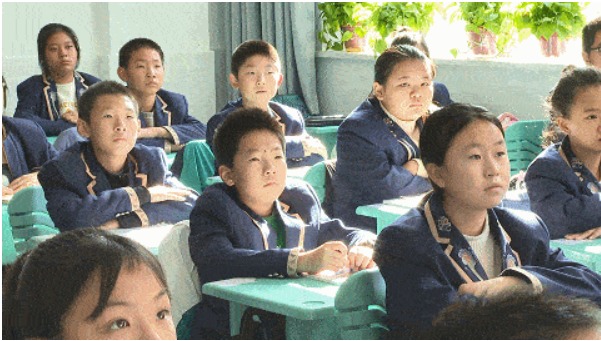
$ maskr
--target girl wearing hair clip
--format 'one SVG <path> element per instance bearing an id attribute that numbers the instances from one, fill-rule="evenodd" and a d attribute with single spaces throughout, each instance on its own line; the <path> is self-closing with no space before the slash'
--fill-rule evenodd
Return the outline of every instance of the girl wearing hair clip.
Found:
<path id="1" fill-rule="evenodd" d="M 454 103 L 432 114 L 425 123 L 420 140 L 422 158 L 434 190 L 424 198 L 423 203 L 400 218 L 378 236 L 374 257 L 386 282 L 386 304 L 390 326 L 396 338 L 423 337 L 431 325 L 433 319 L 440 311 L 462 295 L 490 297 L 502 294 L 546 292 L 552 294 L 559 293 L 591 299 L 601 305 L 601 276 L 584 266 L 566 259 L 561 251 L 549 249 L 549 233 L 540 218 L 529 212 L 511 210 L 497 207 L 508 189 L 510 169 L 502 126 L 498 119 L 483 108 L 459 103 Z"/>
<path id="2" fill-rule="evenodd" d="M 531 209 L 541 217 L 549 227 L 551 238 L 592 239 L 601 238 L 601 71 L 594 68 L 577 68 L 562 76 L 549 99 L 551 120 L 567 135 L 561 142 L 550 146 L 537 157 L 530 166 L 525 178 L 531 203 Z"/>

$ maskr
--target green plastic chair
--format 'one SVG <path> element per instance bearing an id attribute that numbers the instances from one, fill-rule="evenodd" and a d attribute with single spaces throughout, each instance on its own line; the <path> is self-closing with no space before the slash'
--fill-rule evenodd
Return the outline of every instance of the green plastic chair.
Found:
<path id="1" fill-rule="evenodd" d="M 185 185 L 195 190 L 200 194 L 208 185 L 208 178 L 213 176 L 215 173 L 215 158 L 211 149 L 205 140 L 198 140 L 188 142 L 184 151 L 184 158 L 182 170 L 180 177 L 180 181 Z"/>
<path id="2" fill-rule="evenodd" d="M 12 229 L 9 220 L 9 216 L 7 212 L 5 212 L 6 207 L 3 203 L 2 236 L 2 265 L 10 264 L 14 262 L 18 256 L 17 252 L 15 248 L 14 241 L 12 233 Z"/>
<path id="3" fill-rule="evenodd" d="M 527 120 L 516 122 L 507 128 L 505 132 L 505 137 L 508 155 L 511 166 L 511 175 L 517 174 L 521 170 L 526 170 L 529 165 L 539 153 L 543 150 L 541 146 L 542 138 L 542 132 L 549 123 L 549 120 Z"/>
<path id="4" fill-rule="evenodd" d="M 60 233 L 47 212 L 46 201 L 43 190 L 41 186 L 32 186 L 23 189 L 14 195 L 8 205 L 9 220 L 12 227 L 12 233 L 17 251 L 24 251 L 25 247 L 21 243 L 27 241 L 30 237 L 49 235 Z"/>
<path id="5" fill-rule="evenodd" d="M 325 161 L 321 161 L 313 165 L 304 175 L 303 180 L 307 182 L 312 186 L 316 193 L 321 204 L 325 200 L 326 192 L 326 187 L 325 183 L 326 179 L 326 170 Z"/>
<path id="6" fill-rule="evenodd" d="M 340 287 L 335 298 L 335 304 L 338 326 L 340 333 L 342 339 L 363 340 L 367 339 L 371 340 L 380 338 L 390 330 L 385 325 L 386 312 L 385 307 L 386 286 L 378 268 L 373 268 L 366 270 L 360 271 L 350 276 Z"/>
<path id="7" fill-rule="evenodd" d="M 296 109 L 302 113 L 305 118 L 310 114 L 309 110 L 304 101 L 303 97 L 299 95 L 290 94 L 288 95 L 278 95 L 273 98 L 273 101 L 277 102 Z"/>

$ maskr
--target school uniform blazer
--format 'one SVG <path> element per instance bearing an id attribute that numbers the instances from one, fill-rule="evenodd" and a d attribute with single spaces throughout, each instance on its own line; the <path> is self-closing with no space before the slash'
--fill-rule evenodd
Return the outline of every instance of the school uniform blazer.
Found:
<path id="1" fill-rule="evenodd" d="M 269 101 L 269 105 L 273 112 L 277 115 L 280 122 L 284 127 L 284 131 L 286 138 L 286 152 L 287 164 L 289 168 L 313 165 L 318 162 L 323 161 L 323 157 L 316 154 L 311 154 L 305 157 L 305 151 L 302 142 L 306 135 L 304 119 L 301 112 L 291 107 L 273 101 Z M 213 116 L 207 123 L 207 130 L 206 141 L 212 149 L 215 132 L 228 115 L 235 110 L 243 106 L 241 98 L 236 101 L 230 102 L 218 113 Z"/>
<path id="2" fill-rule="evenodd" d="M 430 190 L 431 186 L 426 178 L 414 175 L 403 167 L 407 161 L 419 156 L 419 149 L 407 134 L 384 113 L 377 99 L 373 98 L 366 100 L 358 107 L 343 121 L 338 130 L 337 145 L 337 157 L 336 172 L 333 177 L 333 185 L 336 199 L 333 206 L 334 216 L 341 219 L 347 224 L 354 226 L 365 226 L 375 231 L 376 225 L 374 219 L 359 216 L 355 214 L 356 207 L 363 205 L 380 203 L 385 199 L 390 199 L 405 195 L 416 195 Z M 395 132 L 396 138 L 391 131 Z"/>
<path id="3" fill-rule="evenodd" d="M 190 231 L 189 243 L 192 260 L 197 267 L 201 284 L 236 277 L 253 277 L 288 276 L 287 267 L 291 249 L 299 247 L 309 250 L 313 249 L 328 241 L 339 240 L 349 245 L 373 245 L 376 236 L 366 231 L 345 227 L 341 221 L 336 219 L 332 220 L 322 210 L 315 192 L 307 183 L 290 181 L 275 204 L 276 214 L 285 228 L 286 234 L 286 247 L 277 249 L 275 233 L 270 230 L 263 219 L 238 200 L 236 189 L 221 183 L 210 186 L 204 190 L 190 216 Z M 216 329 L 226 334 L 229 330 L 229 311 L 227 302 L 210 296 L 203 296 L 197 312 L 194 324 L 192 338 L 196 338 L 194 334 L 199 328 Z"/>
<path id="4" fill-rule="evenodd" d="M 204 139 L 206 135 L 206 126 L 198 120 L 188 114 L 188 104 L 187 99 L 183 95 L 162 89 L 157 92 L 154 108 L 154 126 L 166 128 L 173 140 L 175 145 L 185 144 L 192 140 Z M 138 143 L 150 146 L 165 148 L 167 141 L 161 138 L 150 138 L 148 139 L 139 139 Z M 147 128 L 146 122 L 140 116 L 141 128 Z"/>
<path id="5" fill-rule="evenodd" d="M 6 154 L 8 166 L 14 179 L 26 174 L 39 170 L 43 164 L 57 156 L 57 152 L 47 140 L 45 133 L 39 125 L 29 120 L 2 116 L 2 124 L 6 134 L 6 138 L 3 143 L 3 149 Z"/>
<path id="6" fill-rule="evenodd" d="M 142 226 L 154 225 L 162 222 L 175 223 L 188 218 L 197 197 L 195 194 L 189 196 L 186 201 L 167 201 L 155 203 L 142 202 L 136 191 L 137 186 L 149 187 L 159 185 L 185 188 L 167 169 L 165 152 L 159 148 L 136 145 L 128 155 L 129 187 L 112 189 L 102 167 L 95 157 L 90 142 L 81 142 L 62 153 L 56 159 L 49 162 L 44 166 L 38 176 L 48 202 L 47 207 L 52 220 L 61 231 L 84 227 L 98 226 L 108 221 L 127 214 L 137 216 Z"/>
<path id="7" fill-rule="evenodd" d="M 530 202 L 531 210 L 539 215 L 547 225 L 552 239 L 563 238 L 566 234 L 582 232 L 597 227 L 601 227 L 601 193 L 593 193 L 578 177 L 567 162 L 561 155 L 559 149 L 561 143 L 548 147 L 532 162 L 527 171 L 525 179 Z"/>
<path id="8" fill-rule="evenodd" d="M 450 97 L 450 96 L 449 92 L 447 88 L 443 83 L 433 82 L 434 86 L 433 98 L 433 102 L 439 106 L 442 107 L 446 106 L 452 103 L 453 103 L 453 101 Z"/>
<path id="9" fill-rule="evenodd" d="M 421 331 L 430 327 L 433 319 L 441 310 L 457 299 L 457 291 L 460 285 L 466 282 L 467 275 L 459 261 L 451 261 L 453 250 L 471 249 L 462 234 L 455 228 L 445 230 L 445 222 L 437 221 L 437 228 L 430 227 L 422 209 L 413 209 L 379 234 L 375 249 L 374 258 L 386 282 L 386 303 L 389 327 L 403 337 L 410 337 L 412 332 Z M 550 249 L 548 231 L 540 218 L 531 212 L 496 208 L 488 210 L 491 233 L 502 247 L 503 269 L 501 276 L 507 275 L 518 276 L 530 282 L 547 293 L 589 298 L 601 306 L 601 276 L 583 265 L 568 260 L 560 249 Z M 496 218 L 502 227 L 496 225 Z M 451 238 L 444 238 L 446 232 Z M 510 267 L 517 264 L 522 264 L 517 267 Z"/>
<path id="10" fill-rule="evenodd" d="M 35 121 L 41 126 L 47 136 L 56 136 L 64 130 L 75 125 L 62 119 L 60 113 L 56 83 L 45 75 L 37 75 L 29 78 L 18 85 L 17 90 L 18 101 L 14 116 Z M 77 99 L 79 99 L 84 91 L 91 85 L 100 81 L 100 79 L 86 73 L 80 72 L 74 72 Z"/>

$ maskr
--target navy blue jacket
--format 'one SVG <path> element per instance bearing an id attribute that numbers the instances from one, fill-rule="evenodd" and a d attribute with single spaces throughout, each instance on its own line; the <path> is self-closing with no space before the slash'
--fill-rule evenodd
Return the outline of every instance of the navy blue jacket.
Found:
<path id="1" fill-rule="evenodd" d="M 389 327 L 404 337 L 410 337 L 412 332 L 419 332 L 431 327 L 432 320 L 440 311 L 458 298 L 457 292 L 460 285 L 467 282 L 477 281 L 469 267 L 462 264 L 462 253 L 471 248 L 457 227 L 438 221 L 431 227 L 426 219 L 428 209 L 413 209 L 379 234 L 374 257 L 386 282 L 386 303 Z M 544 292 L 552 294 L 558 294 L 588 298 L 601 305 L 601 276 L 583 265 L 567 259 L 561 250 L 549 248 L 549 232 L 540 218 L 531 212 L 494 208 L 489 211 L 489 223 L 491 233 L 501 248 L 503 263 L 501 276 L 509 275 L 517 276 L 537 285 L 541 285 Z M 478 259 L 474 254 L 474 267 L 484 279 L 488 278 L 481 268 Z"/>
<path id="2" fill-rule="evenodd" d="M 376 224 L 374 219 L 358 216 L 355 212 L 357 206 L 380 203 L 385 199 L 390 199 L 402 196 L 421 194 L 431 189 L 431 185 L 427 179 L 413 174 L 402 166 L 408 161 L 419 156 L 419 149 L 406 133 L 384 113 L 377 99 L 373 98 L 366 100 L 358 107 L 343 121 L 338 130 L 337 145 L 337 157 L 336 172 L 333 177 L 333 185 L 336 198 L 333 207 L 334 216 L 341 219 L 347 224 L 354 226 L 366 226 L 375 231 Z M 395 132 L 399 139 L 392 134 L 391 130 Z M 421 126 L 421 121 L 417 122 Z"/>
<path id="3" fill-rule="evenodd" d="M 24 175 L 40 169 L 43 164 L 57 156 L 57 152 L 47 140 L 46 136 L 40 126 L 34 122 L 28 120 L 3 116 L 2 119 L 2 124 L 6 134 L 6 138 L 3 142 L 3 149 L 6 154 L 9 169 L 10 169 L 12 178 L 15 179 Z"/>
<path id="4" fill-rule="evenodd" d="M 277 214 L 286 231 L 286 247 L 281 249 L 276 247 L 276 235 L 266 225 L 265 220 L 239 201 L 236 190 L 222 183 L 213 185 L 204 190 L 190 216 L 190 224 L 191 230 L 189 240 L 191 257 L 198 269 L 200 282 L 204 283 L 236 277 L 264 277 L 276 275 L 287 276 L 287 261 L 292 248 L 299 247 L 300 231 L 304 229 L 303 246 L 305 250 L 311 250 L 328 241 L 337 240 L 344 241 L 347 245 L 366 244 L 371 245 L 376 236 L 366 231 L 345 227 L 339 219 L 332 220 L 323 211 L 314 190 L 306 183 L 290 181 L 275 204 Z M 198 328 L 215 329 L 227 335 L 229 328 L 229 310 L 227 302 L 210 296 L 203 296 L 197 312 L 192 335 L 193 340 L 203 335 L 193 335 L 198 332 Z"/>
<path id="5" fill-rule="evenodd" d="M 96 158 L 89 142 L 80 142 L 59 155 L 59 157 L 45 164 L 38 176 L 48 202 L 47 207 L 52 220 L 61 231 L 84 227 L 99 226 L 108 221 L 126 215 L 137 217 L 136 221 L 141 222 L 140 226 L 154 225 L 162 222 L 173 223 L 188 219 L 197 196 L 193 193 L 185 202 L 167 201 L 155 203 L 145 202 L 139 195 L 139 186 L 148 187 L 159 185 L 185 188 L 167 169 L 165 152 L 159 148 L 136 145 L 129 154 L 127 166 L 129 173 L 129 187 L 112 189 L 104 170 Z"/>
<path id="6" fill-rule="evenodd" d="M 35 121 L 41 126 L 47 136 L 57 136 L 62 131 L 75 125 L 62 119 L 60 115 L 56 83 L 45 75 L 37 75 L 29 78 L 18 85 L 17 90 L 18 101 L 14 116 Z M 100 81 L 100 79 L 88 74 L 81 72 L 74 72 L 77 99 L 79 99 L 84 91 L 91 85 Z"/>
<path id="7" fill-rule="evenodd" d="M 532 163 L 527 170 L 525 179 L 530 200 L 531 210 L 539 215 L 548 226 L 552 239 L 563 238 L 566 234 L 582 232 L 597 227 L 601 227 L 601 193 L 592 193 L 585 182 L 581 181 L 561 154 L 560 149 L 561 143 L 547 147 Z"/>
<path id="8" fill-rule="evenodd" d="M 443 83 L 433 82 L 434 86 L 433 101 L 437 106 L 443 107 L 453 103 L 453 101 L 450 97 L 450 96 L 449 92 L 447 88 Z"/>
<path id="9" fill-rule="evenodd" d="M 323 161 L 323 157 L 316 154 L 311 154 L 306 157 L 302 141 L 307 134 L 305 130 L 305 123 L 301 112 L 291 107 L 276 102 L 270 101 L 269 106 L 274 113 L 279 116 L 280 124 L 284 124 L 284 130 L 286 138 L 286 152 L 287 164 L 289 168 L 313 165 L 318 162 Z M 236 101 L 230 102 L 209 120 L 207 124 L 207 128 L 206 141 L 212 149 L 214 136 L 216 130 L 230 113 L 243 106 L 241 98 Z"/>
<path id="10" fill-rule="evenodd" d="M 154 127 L 163 127 L 168 130 L 173 140 L 175 145 L 185 144 L 192 140 L 204 139 L 206 135 L 206 126 L 198 120 L 188 114 L 188 103 L 184 95 L 161 89 L 157 93 L 154 109 Z M 152 138 L 150 139 L 139 139 L 137 142 L 149 146 L 154 146 L 164 148 L 167 140 L 159 138 Z M 141 128 L 147 127 L 145 122 L 140 116 L 141 122 Z"/>

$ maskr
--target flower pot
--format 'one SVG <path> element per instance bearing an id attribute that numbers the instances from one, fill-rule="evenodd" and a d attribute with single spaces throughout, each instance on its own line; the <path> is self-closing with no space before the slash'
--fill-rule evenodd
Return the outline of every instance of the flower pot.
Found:
<path id="1" fill-rule="evenodd" d="M 345 50 L 348 52 L 363 52 L 366 45 L 366 39 L 363 37 L 359 37 L 355 32 L 355 27 L 349 25 L 341 26 L 341 28 L 343 33 L 349 31 L 349 32 L 353 32 L 353 35 L 351 39 L 345 42 Z"/>
<path id="2" fill-rule="evenodd" d="M 543 37 L 540 37 L 540 43 L 541 53 L 546 57 L 557 57 L 564 53 L 566 49 L 564 41 L 559 41 L 557 33 L 554 33 L 548 40 Z"/>
<path id="3" fill-rule="evenodd" d="M 497 55 L 496 42 L 496 36 L 491 32 L 484 28 L 480 27 L 479 29 L 479 33 L 473 32 L 472 31 L 468 32 L 468 44 L 472 50 L 473 53 L 477 55 Z"/>

